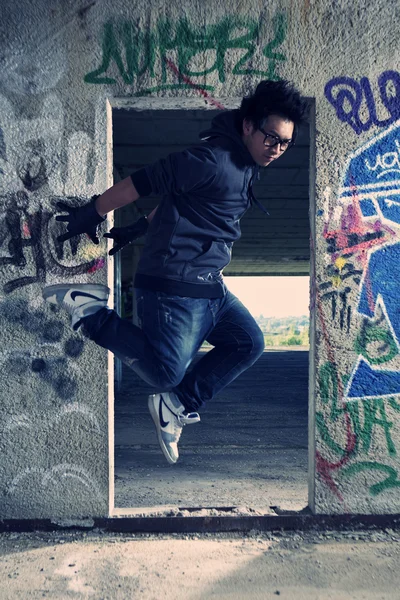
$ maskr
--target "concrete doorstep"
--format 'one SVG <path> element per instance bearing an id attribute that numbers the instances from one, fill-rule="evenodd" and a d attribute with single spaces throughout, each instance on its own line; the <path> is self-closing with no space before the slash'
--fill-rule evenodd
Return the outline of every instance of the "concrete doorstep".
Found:
<path id="1" fill-rule="evenodd" d="M 10 532 L 55 531 L 67 531 L 72 528 L 79 530 L 101 530 L 105 533 L 192 533 L 207 533 L 240 532 L 247 533 L 254 530 L 268 532 L 279 531 L 324 531 L 328 529 L 346 530 L 350 528 L 366 529 L 379 527 L 384 528 L 400 529 L 400 515 L 311 515 L 308 509 L 297 513 L 281 510 L 281 514 L 260 516 L 247 516 L 236 514 L 230 509 L 197 509 L 205 515 L 199 516 L 190 516 L 196 509 L 179 509 L 179 511 L 188 511 L 188 516 L 174 516 L 173 512 L 168 516 L 155 516 L 151 513 L 147 516 L 129 516 L 109 518 L 65 519 L 19 519 L 0 520 L 0 533 Z M 213 516 L 213 512 L 219 515 Z M 274 509 L 279 511 L 278 506 Z"/>

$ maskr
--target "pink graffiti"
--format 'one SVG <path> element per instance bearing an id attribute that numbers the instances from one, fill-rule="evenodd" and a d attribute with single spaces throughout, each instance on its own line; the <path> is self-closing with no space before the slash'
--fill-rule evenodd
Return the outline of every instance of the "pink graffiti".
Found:
<path id="1" fill-rule="evenodd" d="M 368 262 L 368 257 L 366 252 L 364 252 L 362 257 L 363 261 L 363 267 L 365 275 L 365 280 L 368 306 L 370 310 L 373 315 L 375 312 L 375 301 L 373 296 L 372 287 Z"/>
<path id="2" fill-rule="evenodd" d="M 363 220 L 358 193 L 356 185 L 353 182 L 351 186 L 352 192 L 352 201 L 347 207 L 343 208 L 341 219 L 340 228 L 335 230 L 329 230 L 329 223 L 332 217 L 332 211 L 329 212 L 328 220 L 325 224 L 323 234 L 326 240 L 335 239 L 336 245 L 339 251 L 331 255 L 333 264 L 338 257 L 347 254 L 353 254 L 357 260 L 361 261 L 365 267 L 365 252 L 375 246 L 380 246 L 386 243 L 391 238 L 397 235 L 389 226 L 383 224 L 378 220 L 373 223 L 365 223 Z M 361 237 L 366 236 L 371 233 L 376 233 L 385 231 L 386 235 L 357 243 L 352 242 L 351 237 L 354 234 Z"/>
<path id="3" fill-rule="evenodd" d="M 106 262 L 104 258 L 98 258 L 100 259 L 96 259 L 96 260 L 92 266 L 88 269 L 87 273 L 93 273 L 101 269 L 105 266 Z"/>
<path id="4" fill-rule="evenodd" d="M 27 222 L 25 221 L 22 226 L 22 231 L 24 238 L 28 239 L 29 237 L 30 239 L 31 235 L 29 227 Z"/>
<path id="5" fill-rule="evenodd" d="M 316 464 L 317 472 L 340 501 L 345 502 L 340 492 L 337 485 L 332 476 L 333 472 L 338 470 L 349 461 L 356 446 L 356 437 L 351 427 L 351 422 L 348 413 L 344 413 L 346 425 L 346 442 L 345 455 L 338 462 L 331 462 L 322 456 L 318 449 L 316 452 Z M 321 300 L 318 290 L 316 290 L 316 300 L 323 336 L 327 351 L 329 361 L 335 366 L 335 360 L 333 351 L 329 342 L 329 338 L 326 323 L 324 318 Z M 342 400 L 344 393 L 342 382 L 337 369 L 335 369 L 337 375 L 338 395 Z"/>
<path id="6" fill-rule="evenodd" d="M 391 238 L 396 237 L 396 232 L 378 220 L 372 223 L 367 223 L 363 220 L 357 188 L 353 182 L 352 187 L 352 201 L 342 212 L 340 228 L 335 230 L 329 230 L 329 224 L 331 220 L 333 211 L 329 211 L 328 221 L 325 225 L 323 233 L 326 240 L 335 239 L 337 251 L 332 254 L 333 264 L 341 255 L 352 254 L 360 262 L 364 272 L 369 308 L 374 312 L 375 306 L 368 267 L 369 253 L 372 247 L 385 245 Z M 333 462 L 322 456 L 320 452 L 316 450 L 316 469 L 321 478 L 343 504 L 344 500 L 332 475 L 343 467 L 351 458 L 356 446 L 356 436 L 352 429 L 349 413 L 344 412 L 346 432 L 346 441 L 344 455 L 340 460 Z M 329 342 L 329 337 L 318 290 L 315 289 L 315 301 L 317 308 L 323 336 L 329 361 L 335 366 L 334 354 Z M 386 235 L 371 239 L 364 240 L 354 244 L 354 234 L 360 238 L 367 237 L 370 233 L 385 232 Z M 338 392 L 344 408 L 346 404 L 343 400 L 344 393 L 342 381 L 336 368 Z"/>
<path id="7" fill-rule="evenodd" d="M 222 110 L 225 110 L 225 107 L 221 103 L 216 100 L 207 92 L 200 86 L 192 81 L 190 78 L 180 72 L 176 65 L 169 59 L 165 58 L 165 61 L 169 68 L 181 79 L 186 83 L 198 91 L 200 95 L 201 95 L 211 104 Z"/>

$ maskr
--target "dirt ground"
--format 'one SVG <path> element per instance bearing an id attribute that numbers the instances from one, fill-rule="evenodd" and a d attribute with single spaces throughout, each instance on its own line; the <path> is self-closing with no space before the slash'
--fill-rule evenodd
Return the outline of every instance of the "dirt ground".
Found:
<path id="1" fill-rule="evenodd" d="M 136 508 L 169 506 L 182 507 L 247 507 L 260 514 L 271 514 L 271 506 L 278 506 L 287 510 L 302 510 L 308 503 L 307 463 L 308 457 L 307 421 L 308 417 L 308 350 L 265 351 L 259 360 L 201 410 L 201 422 L 184 428 L 179 446 L 180 458 L 176 465 L 168 465 L 159 448 L 154 426 L 147 408 L 147 396 L 152 390 L 128 368 L 123 369 L 122 385 L 115 399 L 115 507 L 120 508 Z"/>
<path id="2" fill-rule="evenodd" d="M 97 530 L 85 532 L 75 530 L 49 533 L 8 533 L 0 535 L 0 596 L 2 600 L 22 600 L 39 598 L 113 600 L 125 599 L 158 600 L 197 600 L 217 599 L 222 600 L 271 600 L 277 597 L 293 600 L 371 600 L 395 600 L 400 598 L 400 573 L 399 569 L 400 531 L 386 530 L 362 531 L 260 534 L 254 531 L 249 534 L 155 535 L 107 534 Z"/>

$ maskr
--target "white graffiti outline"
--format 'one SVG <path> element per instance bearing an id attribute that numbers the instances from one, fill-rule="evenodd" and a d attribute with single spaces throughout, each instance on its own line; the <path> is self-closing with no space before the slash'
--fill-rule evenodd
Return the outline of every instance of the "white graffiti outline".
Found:
<path id="1" fill-rule="evenodd" d="M 53 415 L 49 415 L 45 423 L 40 422 L 40 427 L 43 431 L 43 427 L 49 428 L 58 423 L 64 418 L 72 414 L 80 414 L 80 415 L 88 418 L 91 422 L 96 433 L 101 434 L 101 430 L 99 422 L 93 411 L 89 409 L 86 405 L 75 402 L 64 406 Z M 24 427 L 30 429 L 34 428 L 35 424 L 32 420 L 32 415 L 29 416 L 26 412 L 21 414 L 13 415 L 8 418 L 2 430 L 3 433 L 11 431 L 20 427 Z"/>
<path id="2" fill-rule="evenodd" d="M 67 463 L 62 463 L 46 470 L 42 468 L 28 468 L 14 478 L 9 486 L 8 491 L 11 494 L 15 494 L 17 486 L 23 479 L 32 474 L 39 474 L 43 476 L 41 482 L 44 487 L 48 487 L 50 483 L 57 485 L 57 477 L 62 479 L 69 478 L 76 479 L 92 493 L 94 493 L 101 502 L 105 502 L 107 494 L 102 493 L 99 486 L 87 472 L 81 467 Z"/>

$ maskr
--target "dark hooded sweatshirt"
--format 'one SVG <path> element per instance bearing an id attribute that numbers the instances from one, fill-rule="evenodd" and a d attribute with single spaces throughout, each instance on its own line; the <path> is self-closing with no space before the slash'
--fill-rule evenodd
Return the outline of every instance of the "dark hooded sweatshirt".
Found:
<path id="1" fill-rule="evenodd" d="M 257 168 L 235 125 L 238 111 L 226 111 L 213 118 L 210 129 L 199 134 L 203 142 L 198 145 L 170 155 L 132 174 L 131 178 L 140 196 L 159 193 L 163 197 L 151 222 L 135 278 L 134 287 L 165 292 L 174 295 L 198 298 L 215 298 L 224 296 L 222 271 L 230 262 L 233 243 L 241 237 L 240 220 L 250 205 L 252 196 L 251 187 Z"/>

